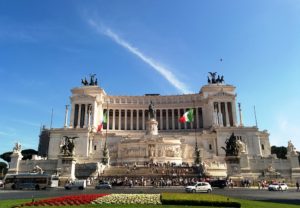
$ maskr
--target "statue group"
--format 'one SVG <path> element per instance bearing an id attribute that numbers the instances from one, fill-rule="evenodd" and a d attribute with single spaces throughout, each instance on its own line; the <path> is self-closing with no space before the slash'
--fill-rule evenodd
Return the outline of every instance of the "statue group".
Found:
<path id="1" fill-rule="evenodd" d="M 81 79 L 81 83 L 85 86 L 97 86 L 98 85 L 98 81 L 96 77 L 95 79 L 96 74 L 90 74 L 90 82 L 87 81 L 86 77 L 83 79 Z"/>
<path id="2" fill-rule="evenodd" d="M 66 156 L 73 156 L 74 152 L 75 145 L 74 142 L 75 139 L 79 137 L 73 137 L 63 136 L 60 146 L 61 153 Z"/>
<path id="3" fill-rule="evenodd" d="M 210 76 L 208 76 L 208 83 L 211 84 L 220 84 L 224 83 L 224 78 L 223 74 L 222 76 L 218 75 L 217 77 L 217 72 L 209 72 Z"/>
<path id="4" fill-rule="evenodd" d="M 246 151 L 246 146 L 244 142 L 243 142 L 234 135 L 234 133 L 232 133 L 232 135 L 225 141 L 226 147 L 222 147 L 222 149 L 224 149 L 226 153 L 226 156 L 237 156 L 241 153 L 245 153 Z"/>

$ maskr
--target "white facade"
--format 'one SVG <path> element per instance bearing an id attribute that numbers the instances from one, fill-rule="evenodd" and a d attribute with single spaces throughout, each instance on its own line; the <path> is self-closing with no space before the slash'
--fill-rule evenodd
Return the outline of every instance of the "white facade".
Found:
<path id="1" fill-rule="evenodd" d="M 94 163 L 99 165 L 102 159 L 105 140 L 109 148 L 110 166 L 129 164 L 142 165 L 146 162 L 165 163 L 174 163 L 179 164 L 184 163 L 193 164 L 195 157 L 195 146 L 196 140 L 200 149 L 201 159 L 207 167 L 208 173 L 213 176 L 225 176 L 229 174 L 252 175 L 260 176 L 270 165 L 270 160 L 273 168 L 283 173 L 292 171 L 293 177 L 300 177 L 299 163 L 290 157 L 284 165 L 271 155 L 268 131 L 259 131 L 257 127 L 244 127 L 241 120 L 238 124 L 237 118 L 235 86 L 219 83 L 213 84 L 209 83 L 201 88 L 199 93 L 192 94 L 163 96 L 154 94 L 150 94 L 142 96 L 115 96 L 109 95 L 101 88 L 97 86 L 83 86 L 72 89 L 71 102 L 70 121 L 68 122 L 68 109 L 66 109 L 66 115 L 64 127 L 50 130 L 50 140 L 48 154 L 48 159 L 52 161 L 61 159 L 60 147 L 63 136 L 75 137 L 75 152 L 73 157 L 77 164 Z M 226 157 L 224 149 L 226 141 L 233 132 L 244 143 L 245 149 L 239 160 L 238 173 L 233 173 L 226 164 Z M 154 121 L 155 132 L 149 130 L 149 122 L 148 107 L 152 100 L 156 111 Z M 190 108 L 194 109 L 194 122 L 182 124 L 178 119 Z M 97 131 L 98 126 L 107 112 L 107 122 L 101 131 Z"/>

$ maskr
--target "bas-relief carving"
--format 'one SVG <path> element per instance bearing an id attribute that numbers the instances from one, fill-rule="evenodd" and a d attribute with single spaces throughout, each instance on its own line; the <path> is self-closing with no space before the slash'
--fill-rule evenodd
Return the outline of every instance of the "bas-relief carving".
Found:
<path id="1" fill-rule="evenodd" d="M 136 147 L 122 147 L 121 152 L 121 156 L 126 157 L 145 157 L 146 155 L 146 148 Z"/>

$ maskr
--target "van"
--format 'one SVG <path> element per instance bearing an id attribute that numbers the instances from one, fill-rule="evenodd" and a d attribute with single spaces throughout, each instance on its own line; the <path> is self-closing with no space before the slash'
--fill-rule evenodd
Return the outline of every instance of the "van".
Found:
<path id="1" fill-rule="evenodd" d="M 71 182 L 70 182 L 66 184 L 65 184 L 64 188 L 67 190 L 76 189 L 82 190 L 86 188 L 86 180 L 75 180 Z"/>

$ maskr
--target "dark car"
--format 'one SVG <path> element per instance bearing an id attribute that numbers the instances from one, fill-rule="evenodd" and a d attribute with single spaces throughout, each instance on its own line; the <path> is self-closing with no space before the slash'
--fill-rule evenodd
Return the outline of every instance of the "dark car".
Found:
<path id="1" fill-rule="evenodd" d="M 225 180 L 215 180 L 208 182 L 210 183 L 212 187 L 225 188 L 227 185 L 227 181 Z"/>

